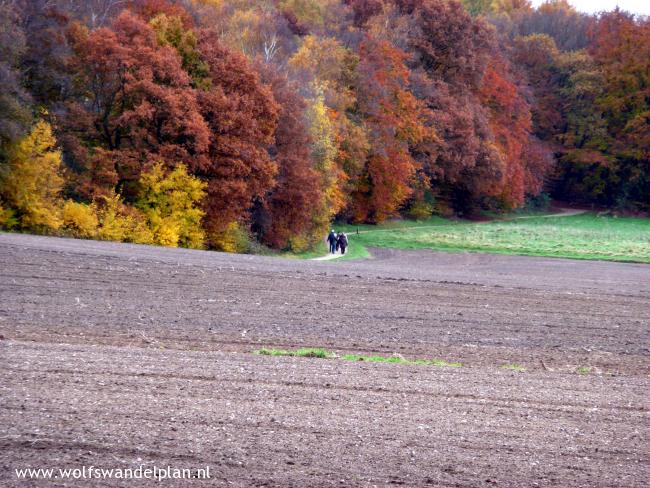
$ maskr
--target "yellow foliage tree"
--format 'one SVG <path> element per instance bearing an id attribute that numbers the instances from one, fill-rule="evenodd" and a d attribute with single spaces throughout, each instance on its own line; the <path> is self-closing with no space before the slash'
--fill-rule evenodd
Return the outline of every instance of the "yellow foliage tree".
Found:
<path id="1" fill-rule="evenodd" d="M 289 11 L 294 15 L 301 25 L 307 26 L 310 32 L 331 32 L 341 25 L 341 18 L 349 12 L 349 8 L 340 0 L 281 0 L 277 3 L 280 11 Z"/>
<path id="2" fill-rule="evenodd" d="M 56 148 L 56 140 L 51 127 L 47 122 L 41 120 L 33 128 L 30 133 L 12 147 L 9 151 L 7 170 L 0 183 L 0 192 L 5 202 L 15 213 L 21 228 L 36 231 L 56 230 L 62 225 L 61 214 L 62 200 L 60 195 L 64 181 L 60 175 L 61 165 L 61 153 Z"/>
<path id="3" fill-rule="evenodd" d="M 166 246 L 197 248 L 203 248 L 205 236 L 201 223 L 204 213 L 200 206 L 201 202 L 205 195 L 206 183 L 188 173 L 185 165 L 180 164 L 173 170 L 166 175 L 162 163 L 157 163 L 148 171 L 143 173 L 140 179 L 141 190 L 139 199 L 136 205 L 145 215 L 155 243 Z"/>
<path id="4" fill-rule="evenodd" d="M 310 35 L 305 37 L 300 47 L 289 60 L 289 66 L 300 76 L 306 75 L 316 82 L 317 90 L 323 91 L 328 106 L 340 112 L 344 112 L 355 104 L 356 99 L 352 85 L 355 68 L 358 62 L 358 57 L 333 37 L 322 37 Z"/>
<path id="5" fill-rule="evenodd" d="M 312 152 L 315 164 L 315 168 L 321 175 L 322 179 L 323 197 L 325 201 L 324 208 L 328 208 L 328 215 L 323 216 L 325 227 L 337 213 L 343 208 L 345 201 L 341 188 L 345 180 L 345 175 L 336 162 L 338 151 L 335 128 L 328 110 L 321 91 L 309 106 L 308 117 L 310 124 L 310 133 L 312 140 Z"/>
<path id="6" fill-rule="evenodd" d="M 14 212 L 10 209 L 4 207 L 2 201 L 0 201 L 0 229 L 4 228 L 5 229 L 12 229 L 17 223 L 14 217 Z"/>
<path id="7" fill-rule="evenodd" d="M 281 10 L 287 10 L 293 13 L 301 23 L 307 24 L 313 27 L 321 27 L 324 22 L 324 14 L 323 7 L 318 0 L 282 0 L 280 4 Z"/>
<path id="8" fill-rule="evenodd" d="M 349 52 L 337 39 L 330 37 L 319 37 L 312 35 L 308 35 L 304 39 L 300 47 L 290 59 L 289 63 L 292 68 L 299 70 L 305 70 L 322 82 L 332 82 L 337 81 L 341 78 Z"/>

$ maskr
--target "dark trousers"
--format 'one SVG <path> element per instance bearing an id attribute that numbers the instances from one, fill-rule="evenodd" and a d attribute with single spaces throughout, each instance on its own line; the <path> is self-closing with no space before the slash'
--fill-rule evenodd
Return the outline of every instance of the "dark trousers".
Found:
<path id="1" fill-rule="evenodd" d="M 341 254 L 345 254 L 346 252 L 346 246 L 340 245 L 341 250 Z"/>
<path id="2" fill-rule="evenodd" d="M 330 245 L 330 253 L 334 254 L 335 252 L 336 254 L 336 246 L 337 248 L 336 242 L 331 242 Z"/>

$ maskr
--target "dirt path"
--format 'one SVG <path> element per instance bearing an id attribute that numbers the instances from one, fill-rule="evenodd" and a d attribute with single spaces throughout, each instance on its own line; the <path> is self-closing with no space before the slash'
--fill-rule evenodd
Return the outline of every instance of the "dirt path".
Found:
<path id="1" fill-rule="evenodd" d="M 330 253 L 327 254 L 327 255 L 311 259 L 314 261 L 328 261 L 332 260 L 337 259 L 343 256 L 344 255 L 338 252 L 334 254 Z"/>
<path id="2" fill-rule="evenodd" d="M 412 486 L 646 486 L 650 467 L 650 266 L 509 256 L 373 250 L 374 260 L 331 263 L 0 234 L 0 469 L 0 486 L 25 486 L 14 476 L 16 467 L 64 467 L 211 466 L 216 486 L 378 486 L 397 484 Z M 335 351 L 463 361 L 459 369 L 311 359 L 264 357 L 250 353 L 261 346 L 288 348 L 319 346 Z M 503 370 L 505 363 L 526 367 L 525 373 Z M 73 486 L 107 486 L 105 480 L 86 481 Z"/>
<path id="3" fill-rule="evenodd" d="M 567 217 L 584 214 L 588 211 L 584 210 L 567 208 L 561 208 L 559 213 L 557 213 L 544 215 L 522 216 L 514 218 L 514 220 L 522 219 L 539 218 L 548 218 Z"/>

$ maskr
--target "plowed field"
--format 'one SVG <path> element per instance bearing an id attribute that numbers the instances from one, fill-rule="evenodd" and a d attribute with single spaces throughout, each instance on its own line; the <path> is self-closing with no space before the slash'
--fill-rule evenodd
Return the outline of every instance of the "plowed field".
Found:
<path id="1" fill-rule="evenodd" d="M 491 255 L 374 250 L 371 260 L 316 262 L 15 235 L 0 235 L 0 486 L 25 486 L 14 470 L 26 468 L 135 468 L 139 466 L 210 468 L 210 484 L 228 486 L 585 486 L 647 486 L 650 475 L 650 265 L 610 263 Z M 261 348 L 323 347 L 333 353 L 458 361 L 462 368 L 309 358 L 260 356 L 252 353 Z M 42 486 L 135 486 L 119 479 L 31 481 Z M 167 486 L 184 486 L 191 482 L 175 480 Z"/>

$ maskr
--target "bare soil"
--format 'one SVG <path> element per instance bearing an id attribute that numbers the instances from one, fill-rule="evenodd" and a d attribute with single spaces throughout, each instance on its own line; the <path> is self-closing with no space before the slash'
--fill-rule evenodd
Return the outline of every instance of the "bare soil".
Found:
<path id="1" fill-rule="evenodd" d="M 0 238 L 0 486 L 26 486 L 15 477 L 16 467 L 128 467 L 147 466 L 211 467 L 211 484 L 222 486 L 428 486 L 646 486 L 650 477 L 650 265 L 490 255 L 374 250 L 371 260 L 317 262 L 5 234 Z M 310 346 L 334 351 L 462 361 L 462 369 L 253 355 L 261 347 L 295 348 Z M 119 481 L 85 480 L 77 486 L 121 486 Z M 526 372 L 503 370 L 505 364 L 519 364 Z"/>

